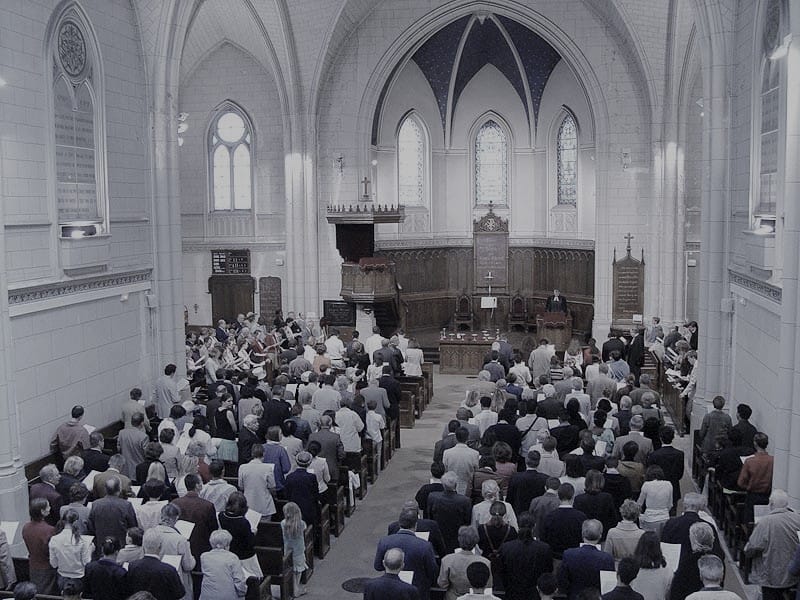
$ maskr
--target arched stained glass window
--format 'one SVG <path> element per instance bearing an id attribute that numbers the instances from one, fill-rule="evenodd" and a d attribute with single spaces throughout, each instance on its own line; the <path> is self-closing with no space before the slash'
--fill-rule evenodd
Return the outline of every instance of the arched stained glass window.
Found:
<path id="1" fill-rule="evenodd" d="M 568 113 L 564 118 L 558 130 L 556 151 L 557 157 L 557 205 L 576 205 L 577 195 L 577 131 L 575 119 Z"/>
<path id="2" fill-rule="evenodd" d="M 488 120 L 478 130 L 475 141 L 475 182 L 476 204 L 481 205 L 487 205 L 491 203 L 502 206 L 507 204 L 508 152 L 507 134 L 495 120 Z"/>
<path id="3" fill-rule="evenodd" d="M 408 206 L 418 206 L 424 204 L 426 152 L 425 136 L 421 125 L 414 115 L 409 115 L 403 122 L 399 130 L 397 142 L 398 162 L 398 199 L 400 204 Z"/>
<path id="4" fill-rule="evenodd" d="M 252 127 L 242 111 L 232 104 L 226 104 L 213 119 L 209 137 L 209 153 L 213 210 L 221 211 L 230 210 L 249 210 L 252 206 L 252 161 L 251 150 L 253 143 Z"/>

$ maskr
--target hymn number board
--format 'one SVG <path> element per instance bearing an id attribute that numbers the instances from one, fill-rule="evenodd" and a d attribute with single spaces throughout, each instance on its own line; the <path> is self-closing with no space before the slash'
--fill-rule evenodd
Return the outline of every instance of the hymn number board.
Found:
<path id="1" fill-rule="evenodd" d="M 212 275 L 222 275 L 231 274 L 235 275 L 250 274 L 251 270 L 250 265 L 250 255 L 249 250 L 216 250 L 212 252 Z"/>
<path id="2" fill-rule="evenodd" d="M 474 258 L 474 285 L 476 293 L 487 293 L 491 284 L 492 294 L 506 292 L 509 280 L 508 257 L 509 234 L 508 221 L 494 214 L 490 205 L 489 212 L 479 220 L 474 222 L 473 252 Z"/>

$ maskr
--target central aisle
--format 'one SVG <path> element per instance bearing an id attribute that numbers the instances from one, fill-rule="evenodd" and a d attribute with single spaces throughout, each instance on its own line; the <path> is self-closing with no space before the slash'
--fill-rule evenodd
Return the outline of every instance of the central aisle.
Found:
<path id="1" fill-rule="evenodd" d="M 433 401 L 412 429 L 401 429 L 401 449 L 396 452 L 386 469 L 381 472 L 375 485 L 370 487 L 365 500 L 357 503 L 353 517 L 346 520 L 346 526 L 341 538 L 333 538 L 330 551 L 324 560 L 316 560 L 314 573 L 307 587 L 309 599 L 358 599 L 362 595 L 347 592 L 340 587 L 344 580 L 359 577 L 374 577 L 379 574 L 372 567 L 378 540 L 387 533 L 388 524 L 397 519 L 403 502 L 413 499 L 418 488 L 429 480 L 434 443 L 440 438 L 445 424 L 455 416 L 456 409 L 464 398 L 467 385 L 476 379 L 458 375 L 439 375 L 436 367 Z"/>

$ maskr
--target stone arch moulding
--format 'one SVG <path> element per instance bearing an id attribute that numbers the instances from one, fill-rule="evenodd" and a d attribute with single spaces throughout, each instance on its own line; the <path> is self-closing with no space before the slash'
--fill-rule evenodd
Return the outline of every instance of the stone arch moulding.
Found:
<path id="1" fill-rule="evenodd" d="M 355 140 L 359 155 L 357 160 L 363 165 L 368 160 L 370 141 L 370 136 L 363 132 L 370 132 L 381 91 L 399 63 L 407 61 L 426 40 L 437 31 L 451 22 L 468 15 L 483 11 L 508 17 L 529 28 L 546 41 L 555 49 L 573 72 L 588 101 L 592 129 L 595 133 L 595 139 L 606 139 L 605 133 L 608 129 L 608 115 L 607 104 L 602 93 L 602 86 L 583 52 L 567 34 L 549 19 L 527 8 L 516 5 L 498 5 L 487 1 L 465 6 L 454 7 L 447 5 L 437 8 L 407 28 L 383 55 L 366 83 L 359 107 L 356 129 L 359 137 Z M 312 99 L 315 106 L 319 101 L 320 85 Z"/>

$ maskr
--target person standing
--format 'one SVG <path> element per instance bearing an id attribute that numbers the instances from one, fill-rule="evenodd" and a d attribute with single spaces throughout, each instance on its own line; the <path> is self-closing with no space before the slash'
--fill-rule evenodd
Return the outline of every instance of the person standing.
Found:
<path id="1" fill-rule="evenodd" d="M 164 374 L 157 379 L 154 389 L 156 404 L 156 408 L 159 418 L 163 419 L 169 416 L 170 412 L 172 406 L 181 402 L 178 392 L 177 383 L 175 376 L 177 369 L 176 365 L 169 363 L 164 370 Z"/>

